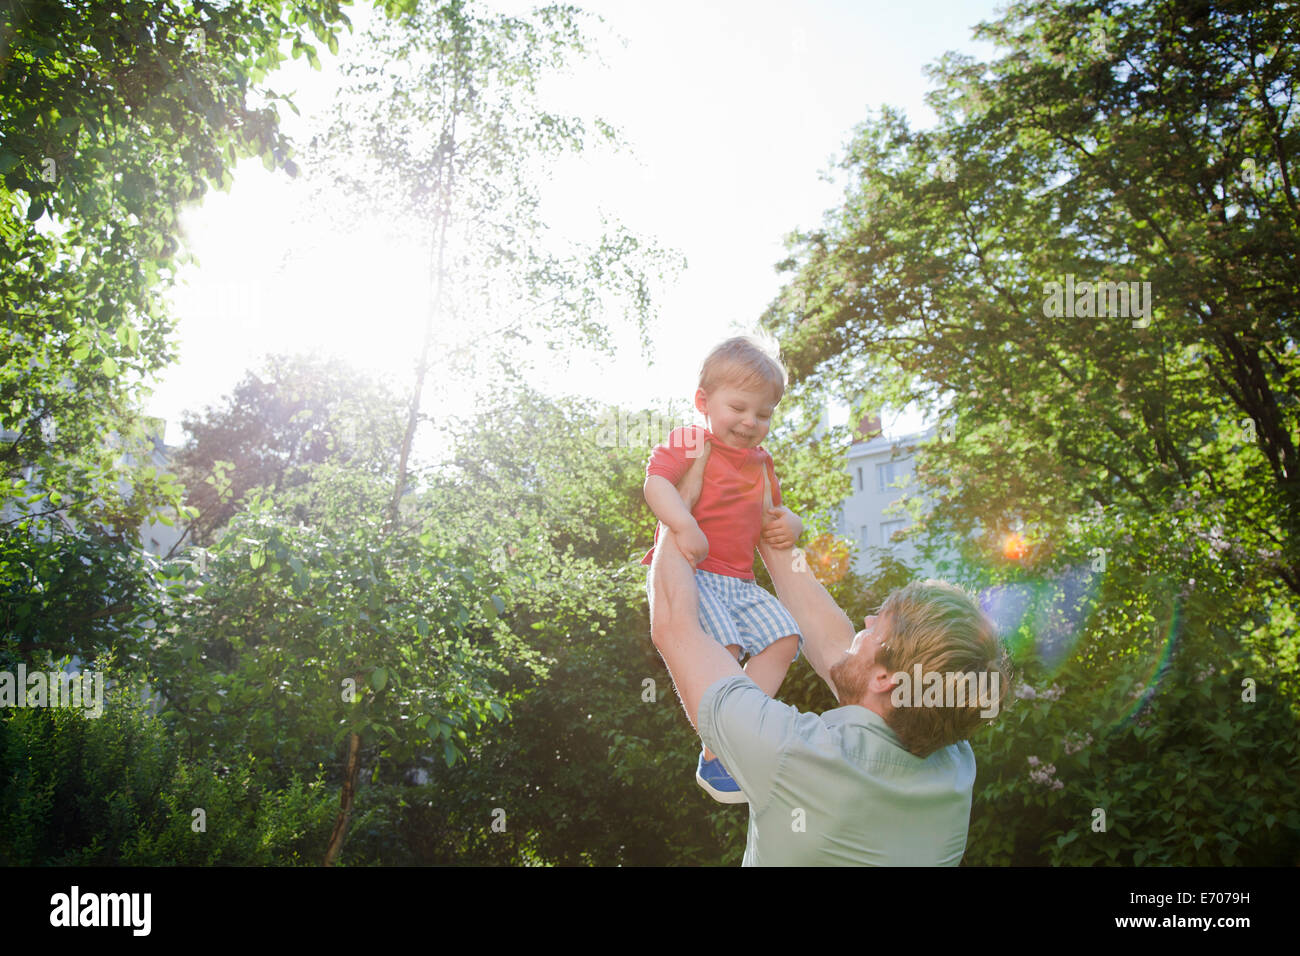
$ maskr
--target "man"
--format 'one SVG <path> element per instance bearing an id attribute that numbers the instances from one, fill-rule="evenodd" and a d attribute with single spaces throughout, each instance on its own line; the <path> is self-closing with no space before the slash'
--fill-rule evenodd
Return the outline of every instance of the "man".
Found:
<path id="1" fill-rule="evenodd" d="M 994 716 L 1009 687 L 1009 671 L 992 623 L 965 592 L 939 581 L 916 583 L 895 592 L 855 636 L 849 619 L 791 549 L 778 550 L 764 539 L 758 547 L 781 600 L 801 626 L 808 660 L 842 706 L 821 715 L 801 712 L 771 699 L 746 677 L 734 658 L 700 628 L 695 577 L 671 530 L 663 525 L 651 569 L 651 631 L 687 714 L 706 747 L 716 753 L 749 799 L 750 816 L 744 865 L 958 865 L 965 851 L 976 763 L 967 738 L 983 719 Z M 709 455 L 708 446 L 678 487 L 688 508 L 694 506 Z"/>

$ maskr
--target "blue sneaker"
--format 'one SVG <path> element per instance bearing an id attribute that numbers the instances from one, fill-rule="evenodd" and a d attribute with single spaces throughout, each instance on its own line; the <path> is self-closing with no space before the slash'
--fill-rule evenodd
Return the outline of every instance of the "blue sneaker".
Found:
<path id="1" fill-rule="evenodd" d="M 697 783 L 717 801 L 726 804 L 747 803 L 747 798 L 741 789 L 716 757 L 707 761 L 701 751 L 697 768 L 696 777 Z"/>

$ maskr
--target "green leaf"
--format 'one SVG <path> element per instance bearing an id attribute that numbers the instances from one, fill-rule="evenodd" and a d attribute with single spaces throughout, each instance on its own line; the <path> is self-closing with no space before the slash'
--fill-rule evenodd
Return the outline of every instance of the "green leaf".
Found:
<path id="1" fill-rule="evenodd" d="M 115 360 L 110 356 L 105 356 L 101 363 L 100 367 L 103 373 L 110 377 L 114 377 L 118 375 L 119 367 Z"/>
<path id="2" fill-rule="evenodd" d="M 450 740 L 444 741 L 444 758 L 448 767 L 450 767 L 455 763 L 456 757 L 456 751 Z"/>
<path id="3" fill-rule="evenodd" d="M 220 713 L 221 705 L 220 698 L 215 695 L 209 695 L 206 701 L 207 709 L 214 714 Z"/>
<path id="4" fill-rule="evenodd" d="M 259 568 L 265 563 L 266 558 L 264 550 L 259 549 L 250 552 L 249 557 L 250 567 L 255 570 Z"/>
<path id="5" fill-rule="evenodd" d="M 370 674 L 370 684 L 375 691 L 382 691 L 387 682 L 388 676 L 388 672 L 386 668 L 382 667 L 375 667 Z"/>

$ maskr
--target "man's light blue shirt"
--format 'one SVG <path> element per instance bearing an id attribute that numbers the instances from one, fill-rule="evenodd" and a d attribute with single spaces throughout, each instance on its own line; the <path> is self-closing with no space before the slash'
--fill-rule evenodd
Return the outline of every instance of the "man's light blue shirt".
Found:
<path id="1" fill-rule="evenodd" d="M 832 865 L 957 866 L 965 852 L 976 768 L 973 753 L 967 740 L 945 747 L 923 759 L 907 752 L 882 717 L 861 706 L 849 705 L 816 716 L 771 699 L 747 677 L 738 675 L 716 681 L 703 693 L 697 718 L 702 742 L 717 755 L 749 799 L 750 814 L 744 865 Z"/>

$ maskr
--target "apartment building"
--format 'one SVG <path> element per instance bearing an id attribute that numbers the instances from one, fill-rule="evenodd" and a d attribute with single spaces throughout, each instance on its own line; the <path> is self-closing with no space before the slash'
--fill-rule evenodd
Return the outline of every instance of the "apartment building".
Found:
<path id="1" fill-rule="evenodd" d="M 902 498 L 916 496 L 919 490 L 914 477 L 914 462 L 917 448 L 934 436 L 934 428 L 887 437 L 882 432 L 880 416 L 874 415 L 863 418 L 855 428 L 853 441 L 846 452 L 846 466 L 851 482 L 851 490 L 841 507 L 837 532 L 855 545 L 854 572 L 865 575 L 872 574 L 878 567 L 883 548 L 899 559 L 923 572 L 915 547 L 910 541 L 894 541 L 895 534 L 906 530 L 913 524 L 902 504 Z"/>

